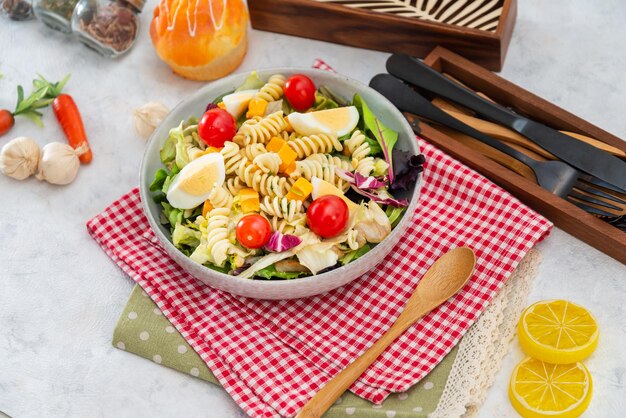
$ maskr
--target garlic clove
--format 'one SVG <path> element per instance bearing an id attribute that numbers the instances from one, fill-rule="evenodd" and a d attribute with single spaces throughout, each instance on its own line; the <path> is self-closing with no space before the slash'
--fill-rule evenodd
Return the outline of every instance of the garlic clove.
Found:
<path id="1" fill-rule="evenodd" d="M 171 109 L 159 102 L 149 102 L 137 109 L 133 113 L 135 132 L 143 138 L 148 138 L 155 129 L 169 113 Z"/>
<path id="2" fill-rule="evenodd" d="M 36 172 L 41 152 L 39 145 L 33 139 L 26 137 L 18 137 L 5 144 L 0 152 L 0 171 L 9 177 L 19 180 L 23 180 L 29 177 Z"/>
<path id="3" fill-rule="evenodd" d="M 36 177 L 40 180 L 44 180 L 52 184 L 61 185 L 65 185 L 73 182 L 78 172 L 80 164 L 78 156 L 85 151 L 73 149 L 70 145 L 58 142 L 54 142 L 45 145 L 42 150 L 39 162 L 39 170 Z"/>

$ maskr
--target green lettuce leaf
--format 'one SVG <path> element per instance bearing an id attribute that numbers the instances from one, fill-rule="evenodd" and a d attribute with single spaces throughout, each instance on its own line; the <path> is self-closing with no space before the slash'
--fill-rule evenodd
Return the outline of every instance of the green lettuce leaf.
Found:
<path id="1" fill-rule="evenodd" d="M 388 206 L 386 210 L 386 214 L 388 217 L 392 228 L 394 228 L 400 220 L 403 214 L 406 210 L 406 207 L 400 207 Z"/>
<path id="2" fill-rule="evenodd" d="M 173 243 L 177 248 L 183 245 L 195 248 L 200 244 L 201 232 L 197 230 L 188 227 L 181 224 L 176 224 L 174 230 L 172 234 L 172 239 Z"/>
<path id="3" fill-rule="evenodd" d="M 170 135 L 168 137 L 160 151 L 160 157 L 163 164 L 167 165 L 173 162 L 176 156 L 176 142 L 177 142 L 176 138 Z"/>
<path id="4" fill-rule="evenodd" d="M 255 276 L 266 279 L 271 279 L 275 278 L 284 279 L 291 279 L 306 275 L 310 274 L 306 272 L 281 272 L 277 271 L 273 264 L 269 266 L 257 271 L 255 274 Z"/>
<path id="5" fill-rule="evenodd" d="M 360 114 L 362 122 L 362 126 L 365 132 L 371 134 L 378 142 L 388 165 L 388 174 L 389 182 L 393 183 L 394 174 L 393 174 L 392 151 L 394 146 L 398 139 L 398 133 L 384 125 L 373 113 L 360 95 L 355 94 L 353 101 L 354 106 L 356 106 Z"/>
<path id="6" fill-rule="evenodd" d="M 371 250 L 372 246 L 371 248 L 369 242 L 362 247 L 356 250 L 348 252 L 339 259 L 339 262 L 343 265 L 345 265 L 361 257 Z"/>
<path id="7" fill-rule="evenodd" d="M 325 95 L 318 89 L 315 93 L 315 102 L 310 110 L 315 111 L 331 109 L 339 107 L 339 105 L 331 98 Z"/>
<path id="8" fill-rule="evenodd" d="M 238 87 L 234 92 L 242 91 L 246 90 L 259 89 L 264 86 L 265 83 L 261 80 L 256 71 L 253 71 L 246 79 L 243 84 Z"/>
<path id="9" fill-rule="evenodd" d="M 168 177 L 168 172 L 164 169 L 159 169 L 155 174 L 153 182 L 150 185 L 149 189 L 151 192 L 155 192 L 161 190 L 165 181 Z"/>

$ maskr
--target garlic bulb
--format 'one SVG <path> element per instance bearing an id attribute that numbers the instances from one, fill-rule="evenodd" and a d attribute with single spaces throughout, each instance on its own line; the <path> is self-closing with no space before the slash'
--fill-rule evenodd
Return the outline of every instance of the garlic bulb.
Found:
<path id="1" fill-rule="evenodd" d="M 62 143 L 55 142 L 44 145 L 39 163 L 39 170 L 36 177 L 40 180 L 44 180 L 52 184 L 63 185 L 71 183 L 76 177 L 80 165 L 79 156 L 85 151 L 82 149 L 74 149 L 69 145 Z"/>
<path id="2" fill-rule="evenodd" d="M 157 102 L 150 102 L 133 111 L 134 124 L 136 133 L 142 137 L 147 138 L 161 122 L 170 111 L 164 104 Z"/>
<path id="3" fill-rule="evenodd" d="M 24 180 L 36 172 L 41 152 L 39 145 L 33 139 L 25 137 L 17 137 L 4 145 L 0 154 L 0 170 L 4 174 L 18 180 Z"/>

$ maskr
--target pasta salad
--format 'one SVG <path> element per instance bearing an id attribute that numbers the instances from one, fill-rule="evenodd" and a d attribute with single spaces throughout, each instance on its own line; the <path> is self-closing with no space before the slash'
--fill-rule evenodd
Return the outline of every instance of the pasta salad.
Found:
<path id="1" fill-rule="evenodd" d="M 199 120 L 192 116 L 172 129 L 159 154 L 164 167 L 156 172 L 150 190 L 161 207 L 161 223 L 169 227 L 173 244 L 191 259 L 212 269 L 238 277 L 254 279 L 290 279 L 317 274 L 351 262 L 361 257 L 386 238 L 404 214 L 408 201 L 393 197 L 414 185 L 424 162 L 422 155 L 410 155 L 394 148 L 399 134 L 383 124 L 358 94 L 348 101 L 303 75 L 297 74 L 287 78 L 279 73 L 262 81 L 254 71 L 239 88 L 214 99 Z"/>

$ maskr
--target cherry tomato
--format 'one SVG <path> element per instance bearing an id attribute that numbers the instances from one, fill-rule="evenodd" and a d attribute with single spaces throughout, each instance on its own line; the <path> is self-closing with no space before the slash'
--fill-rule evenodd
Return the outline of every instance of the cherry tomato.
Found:
<path id="1" fill-rule="evenodd" d="M 251 215 L 247 215 L 241 218 L 236 227 L 236 236 L 238 241 L 247 248 L 254 249 L 263 247 L 269 240 L 271 235 L 271 226 L 268 220 L 262 216 L 257 214 L 253 214 Z"/>
<path id="2" fill-rule="evenodd" d="M 237 130 L 236 121 L 227 111 L 220 108 L 213 108 L 204 113 L 198 125 L 198 133 L 200 137 L 207 145 L 219 148 L 223 147 L 225 142 L 232 139 L 235 135 Z"/>
<path id="3" fill-rule="evenodd" d="M 0 109 L 0 135 L 1 135 L 7 132 L 14 124 L 14 119 L 13 114 L 9 111 L 4 109 Z"/>
<path id="4" fill-rule="evenodd" d="M 324 238 L 330 238 L 339 235 L 347 226 L 349 215 L 349 210 L 347 205 L 344 200 L 339 197 L 331 195 L 327 195 L 318 198 L 313 201 L 308 208 L 306 214 L 308 224 L 312 231 Z"/>
<path id="5" fill-rule="evenodd" d="M 285 96 L 292 107 L 298 111 L 303 111 L 308 109 L 314 104 L 316 87 L 312 80 L 304 75 L 298 74 L 290 77 L 285 81 L 284 92 Z"/>

